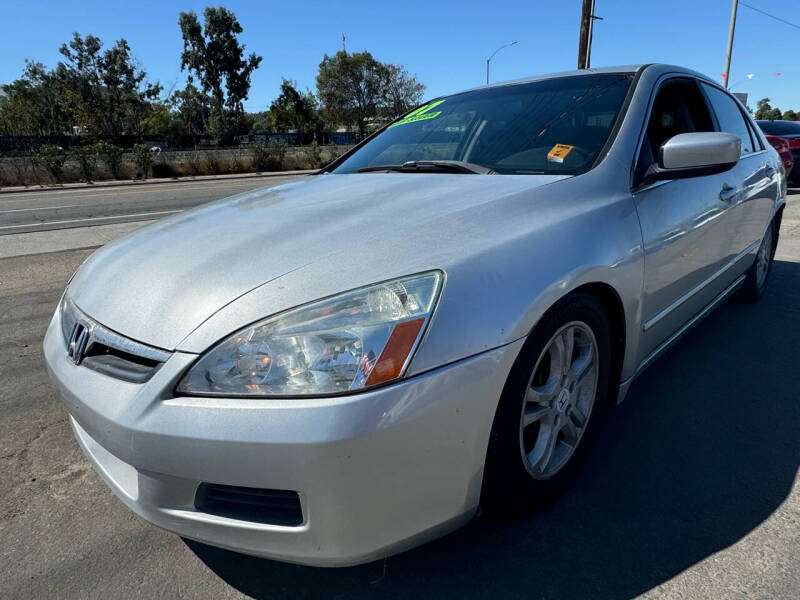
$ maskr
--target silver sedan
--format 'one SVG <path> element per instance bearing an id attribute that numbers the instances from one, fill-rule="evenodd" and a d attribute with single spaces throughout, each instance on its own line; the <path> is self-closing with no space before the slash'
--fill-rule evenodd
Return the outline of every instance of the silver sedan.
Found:
<path id="1" fill-rule="evenodd" d="M 138 516 L 182 536 L 242 552 L 312 565 L 344 565 L 373 560 L 433 538 L 468 521 L 480 506 L 496 511 L 520 510 L 552 499 L 576 472 L 607 409 L 623 399 L 633 379 L 690 327 L 733 293 L 754 301 L 765 292 L 785 201 L 786 179 L 781 161 L 737 99 L 699 73 L 663 64 L 556 74 L 486 87 L 435 99 L 393 122 L 312 178 L 275 188 L 246 193 L 159 221 L 100 249 L 77 269 L 52 320 L 43 343 L 49 372 L 67 407 L 78 443 L 105 482 Z"/>

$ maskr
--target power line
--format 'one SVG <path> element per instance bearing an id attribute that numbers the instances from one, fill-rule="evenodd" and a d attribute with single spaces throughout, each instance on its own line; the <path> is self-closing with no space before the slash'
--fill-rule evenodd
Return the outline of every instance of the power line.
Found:
<path id="1" fill-rule="evenodd" d="M 740 1 L 739 4 L 748 8 L 763 15 L 790 26 L 800 30 L 800 25 L 790 22 L 782 18 L 745 3 Z"/>

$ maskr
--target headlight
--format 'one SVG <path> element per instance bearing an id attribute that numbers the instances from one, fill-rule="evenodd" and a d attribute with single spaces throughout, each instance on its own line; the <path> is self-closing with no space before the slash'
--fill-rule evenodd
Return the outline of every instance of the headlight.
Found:
<path id="1" fill-rule="evenodd" d="M 442 275 L 436 271 L 372 285 L 299 307 L 258 322 L 238 332 L 206 352 L 184 377 L 176 389 L 179 394 L 226 396 L 315 396 L 359 390 L 402 377 L 430 317 L 441 289 Z"/>

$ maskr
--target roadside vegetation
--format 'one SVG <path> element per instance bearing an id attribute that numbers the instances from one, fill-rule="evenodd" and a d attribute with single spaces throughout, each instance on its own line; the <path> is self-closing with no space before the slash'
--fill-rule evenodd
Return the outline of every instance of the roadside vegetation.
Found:
<path id="1" fill-rule="evenodd" d="M 757 102 L 756 110 L 753 114 L 755 119 L 764 120 L 783 120 L 796 121 L 800 120 L 800 113 L 793 110 L 782 111 L 776 107 L 772 107 L 770 103 L 770 98 L 763 98 Z"/>
<path id="2" fill-rule="evenodd" d="M 284 78 L 275 98 L 259 112 L 245 112 L 243 102 L 250 97 L 251 77 L 264 59 L 239 41 L 243 29 L 234 13 L 223 7 L 206 7 L 201 17 L 192 11 L 179 13 L 176 32 L 184 43 L 180 56 L 175 57 L 186 76 L 184 87 L 166 94 L 159 81 L 151 81 L 124 38 L 107 47 L 95 35 L 77 33 L 59 49 L 61 59 L 51 68 L 39 62 L 27 61 L 19 79 L 0 86 L 0 185 L 26 185 L 82 180 L 273 170 L 295 166 L 318 168 L 342 152 L 332 144 L 350 145 L 420 103 L 426 88 L 402 66 L 382 62 L 367 51 L 351 53 L 344 50 L 323 57 L 317 68 L 316 90 L 299 90 L 296 81 Z M 171 150 L 193 150 L 197 158 L 178 157 Z"/>
<path id="3" fill-rule="evenodd" d="M 309 146 L 289 146 L 283 141 L 255 144 L 249 147 L 204 150 L 170 151 L 155 151 L 142 144 L 129 151 L 105 142 L 68 149 L 51 145 L 43 145 L 30 157 L 0 158 L 0 186 L 32 186 L 120 179 L 127 180 L 142 180 L 148 178 L 169 178 L 246 173 L 261 173 L 319 168 L 339 157 L 348 146 L 323 146 L 314 142 Z"/>

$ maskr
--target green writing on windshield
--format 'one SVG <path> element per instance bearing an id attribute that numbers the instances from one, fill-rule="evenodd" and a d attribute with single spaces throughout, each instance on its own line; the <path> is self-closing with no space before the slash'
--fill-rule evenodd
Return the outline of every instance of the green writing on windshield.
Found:
<path id="1" fill-rule="evenodd" d="M 389 126 L 390 128 L 410 123 L 431 119 L 441 114 L 441 111 L 431 112 L 431 110 L 444 102 L 444 100 L 440 100 L 429 104 L 424 105 L 407 115 L 399 121 Z"/>

